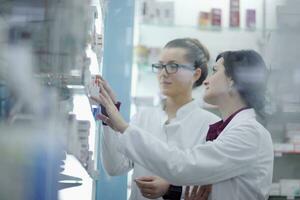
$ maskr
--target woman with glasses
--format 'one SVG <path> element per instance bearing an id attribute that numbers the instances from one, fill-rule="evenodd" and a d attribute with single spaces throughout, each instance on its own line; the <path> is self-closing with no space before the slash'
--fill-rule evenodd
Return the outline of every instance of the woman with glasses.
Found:
<path id="1" fill-rule="evenodd" d="M 192 97 L 192 92 L 193 88 L 200 86 L 207 76 L 207 63 L 209 59 L 209 55 L 207 50 L 198 40 L 187 38 L 173 40 L 167 43 L 163 49 L 158 62 L 152 65 L 153 72 L 156 73 L 161 93 L 166 97 L 159 106 L 152 108 L 142 110 L 135 115 L 129 124 L 137 126 L 146 131 L 159 141 L 164 142 L 171 146 L 176 146 L 182 148 L 189 148 L 199 143 L 203 143 L 210 124 L 218 121 L 218 117 L 211 113 L 202 109 L 199 105 Z M 169 184 L 165 181 L 157 176 L 150 170 L 136 163 L 123 154 L 118 151 L 118 137 L 119 133 L 115 132 L 108 126 L 103 126 L 104 132 L 102 142 L 102 161 L 107 172 L 113 176 L 124 174 L 133 169 L 132 186 L 130 200 L 159 199 L 168 190 Z M 115 96 L 107 83 L 102 78 L 101 83 L 101 90 L 105 90 L 107 94 L 115 105 L 117 102 Z M 146 182 L 155 185 L 159 183 L 158 191 L 148 191 L 140 190 L 136 185 Z M 104 122 L 106 117 L 102 116 Z M 159 164 L 156 169 L 159 170 Z M 109 121 L 105 122 L 110 125 Z M 94 99 L 100 101 L 96 98 Z"/>
<path id="2" fill-rule="evenodd" d="M 261 115 L 263 113 L 267 71 L 265 63 L 259 54 L 252 50 L 242 50 L 240 51 L 227 51 L 219 55 L 213 68 L 213 74 L 204 81 L 205 89 L 204 100 L 209 104 L 217 105 L 222 117 L 221 121 L 211 125 L 207 134 L 208 142 L 190 147 L 171 145 L 154 137 L 147 131 L 136 125 L 127 124 L 111 102 L 110 98 L 104 90 L 99 97 L 99 102 L 105 106 L 108 112 L 108 122 L 120 135 L 116 138 L 119 143 L 118 150 L 123 153 L 126 157 L 169 181 L 173 184 L 184 185 L 200 185 L 213 184 L 211 196 L 215 200 L 266 200 L 272 183 L 273 163 L 273 148 L 270 134 L 256 119 L 256 114 Z M 197 192 L 185 195 L 187 200 L 199 200 L 196 196 Z"/>

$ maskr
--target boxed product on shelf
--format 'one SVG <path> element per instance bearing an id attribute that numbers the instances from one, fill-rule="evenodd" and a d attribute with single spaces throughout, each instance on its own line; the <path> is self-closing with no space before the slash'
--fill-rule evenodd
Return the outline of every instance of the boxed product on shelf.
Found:
<path id="1" fill-rule="evenodd" d="M 94 50 L 97 57 L 98 63 L 101 63 L 102 59 L 103 51 L 102 52 L 103 42 L 103 35 L 101 34 L 95 33 L 95 37 L 94 42 L 92 45 L 92 50 Z"/>
<path id="2" fill-rule="evenodd" d="M 73 113 L 69 113 L 68 120 L 69 120 L 68 127 L 69 125 L 67 134 L 66 139 L 67 152 L 70 153 L 75 153 L 77 137 L 76 135 L 78 126 L 76 118 L 76 115 Z"/>
<path id="3" fill-rule="evenodd" d="M 87 133 L 89 133 L 90 125 L 90 121 L 86 120 L 77 120 L 78 126 L 78 130 L 83 131 L 87 131 Z"/>
<path id="4" fill-rule="evenodd" d="M 152 23 L 155 16 L 155 0 L 142 0 L 140 6 L 141 4 L 140 8 L 141 6 L 140 15 L 140 22 L 143 23 Z"/>
<path id="5" fill-rule="evenodd" d="M 89 140 L 88 142 L 90 131 L 90 122 L 87 120 L 78 120 L 76 119 L 76 115 L 70 112 L 69 117 L 69 129 L 67 137 L 67 149 L 68 153 L 72 154 L 84 165 L 86 165 L 89 148 Z"/>
<path id="6" fill-rule="evenodd" d="M 174 9 L 174 2 L 170 1 L 163 1 L 163 2 L 152 0 L 142 0 L 140 6 L 140 22 L 143 23 L 151 23 L 158 24 L 173 25 L 174 23 L 174 14 L 175 16 Z"/>
<path id="7" fill-rule="evenodd" d="M 284 179 L 280 180 L 280 194 L 283 196 L 291 197 L 300 196 L 300 180 L 296 179 Z"/>
<path id="8" fill-rule="evenodd" d="M 247 9 L 246 12 L 246 27 L 249 29 L 255 29 L 256 27 L 256 10 L 252 9 Z"/>
<path id="9" fill-rule="evenodd" d="M 222 21 L 222 10 L 217 8 L 212 8 L 211 11 L 211 25 L 214 27 L 221 27 Z"/>
<path id="10" fill-rule="evenodd" d="M 294 150 L 294 144 L 288 143 L 274 143 L 274 151 L 277 152 L 293 152 Z"/>
<path id="11" fill-rule="evenodd" d="M 210 24 L 210 17 L 211 17 L 209 12 L 205 12 L 201 11 L 199 14 L 199 16 L 198 23 L 201 28 L 205 28 L 209 26 Z"/>
<path id="12" fill-rule="evenodd" d="M 240 25 L 240 1 L 238 0 L 230 0 L 230 27 L 237 27 L 237 29 Z"/>
<path id="13" fill-rule="evenodd" d="M 271 196 L 279 196 L 281 191 L 280 190 L 280 183 L 272 183 L 271 188 L 269 194 Z"/>
<path id="14" fill-rule="evenodd" d="M 174 2 L 156 2 L 156 17 L 157 23 L 168 25 L 173 25 L 174 23 Z"/>

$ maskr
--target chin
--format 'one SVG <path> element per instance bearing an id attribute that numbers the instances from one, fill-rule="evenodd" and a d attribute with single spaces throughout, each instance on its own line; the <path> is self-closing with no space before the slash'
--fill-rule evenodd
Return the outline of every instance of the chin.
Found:
<path id="1" fill-rule="evenodd" d="M 172 93 L 163 91 L 162 93 L 163 95 L 168 97 L 172 96 Z"/>
<path id="2" fill-rule="evenodd" d="M 171 92 L 173 91 L 167 90 L 162 89 L 161 91 L 164 96 L 168 96 L 169 97 L 175 95 Z"/>
<path id="3" fill-rule="evenodd" d="M 160 87 L 160 89 L 161 93 L 165 95 L 171 92 L 170 91 L 169 89 L 164 87 Z"/>
<path id="4" fill-rule="evenodd" d="M 209 104 L 214 105 L 215 105 L 215 101 L 213 100 L 214 98 L 210 95 L 205 94 L 203 98 L 204 101 Z"/>

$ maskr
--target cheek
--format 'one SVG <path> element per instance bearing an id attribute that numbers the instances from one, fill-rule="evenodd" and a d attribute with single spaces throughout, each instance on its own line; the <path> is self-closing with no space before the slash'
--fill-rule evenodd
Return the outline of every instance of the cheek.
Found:
<path id="1" fill-rule="evenodd" d="M 163 74 L 161 73 L 157 73 L 156 76 L 158 84 L 159 82 L 160 84 L 160 82 L 163 78 Z"/>
<path id="2" fill-rule="evenodd" d="M 217 78 L 214 80 L 212 85 L 211 86 L 213 93 L 215 93 L 215 95 L 220 95 L 228 93 L 229 90 L 226 80 L 225 81 L 222 77 L 218 77 L 220 78 Z"/>
<path id="3" fill-rule="evenodd" d="M 187 87 L 193 84 L 193 75 L 191 73 L 185 72 L 186 73 L 181 73 L 177 75 L 179 76 L 176 76 L 174 80 L 179 84 L 180 84 L 184 87 Z"/>

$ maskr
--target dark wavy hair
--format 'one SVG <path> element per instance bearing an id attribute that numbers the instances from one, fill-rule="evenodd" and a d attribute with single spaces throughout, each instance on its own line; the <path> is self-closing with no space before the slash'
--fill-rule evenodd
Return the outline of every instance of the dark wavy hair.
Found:
<path id="1" fill-rule="evenodd" d="M 233 79 L 235 87 L 242 98 L 249 107 L 254 108 L 260 117 L 264 118 L 265 115 L 264 108 L 266 100 L 265 96 L 266 90 L 267 77 L 268 71 L 265 63 L 262 57 L 256 51 L 252 50 L 241 50 L 237 51 L 227 51 L 222 53 L 217 56 L 216 61 L 222 57 L 224 60 L 225 74 Z"/>
<path id="2" fill-rule="evenodd" d="M 185 57 L 186 58 L 188 62 L 193 63 L 195 68 L 200 68 L 202 73 L 201 72 L 201 77 L 195 82 L 193 86 L 194 88 L 200 86 L 206 78 L 208 73 L 208 64 L 207 64 L 210 58 L 210 57 L 209 53 L 207 49 L 199 40 L 191 38 L 179 38 L 181 39 L 176 39 L 172 40 L 165 45 L 164 48 L 181 48 L 187 50 Z"/>

